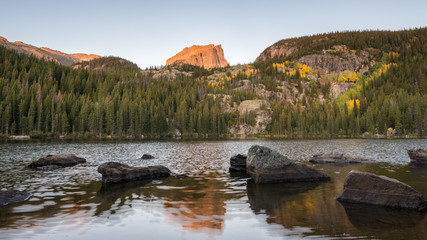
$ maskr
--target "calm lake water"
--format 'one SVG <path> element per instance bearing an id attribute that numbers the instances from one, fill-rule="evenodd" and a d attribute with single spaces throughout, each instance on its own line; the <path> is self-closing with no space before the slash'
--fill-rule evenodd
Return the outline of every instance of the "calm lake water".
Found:
<path id="1" fill-rule="evenodd" d="M 367 206 L 351 205 L 343 206 L 333 198 L 341 194 L 345 177 L 350 170 L 354 169 L 392 177 L 410 185 L 427 197 L 427 168 L 415 168 L 408 166 L 409 160 L 406 150 L 415 147 L 427 147 L 427 140 L 320 140 L 286 141 L 255 140 L 235 141 L 52 141 L 8 142 L 0 143 L 0 190 L 14 189 L 28 191 L 33 194 L 27 201 L 0 208 L 0 239 L 180 239 L 334 239 L 427 239 L 427 218 L 425 214 Z M 377 160 L 376 164 L 343 166 L 318 165 L 314 166 L 331 175 L 331 182 L 257 185 L 244 174 L 230 174 L 228 170 L 230 157 L 238 153 L 246 153 L 253 144 L 267 146 L 295 160 L 305 162 L 314 154 L 333 151 L 368 157 Z M 186 174 L 189 178 L 179 179 L 170 177 L 159 180 L 142 181 L 103 187 L 97 167 L 107 161 L 117 161 L 134 166 L 165 165 L 175 173 Z M 48 154 L 72 153 L 87 159 L 87 163 L 72 167 L 47 171 L 25 168 L 30 162 Z M 157 159 L 149 160 L 138 159 L 145 153 L 153 154 Z"/>

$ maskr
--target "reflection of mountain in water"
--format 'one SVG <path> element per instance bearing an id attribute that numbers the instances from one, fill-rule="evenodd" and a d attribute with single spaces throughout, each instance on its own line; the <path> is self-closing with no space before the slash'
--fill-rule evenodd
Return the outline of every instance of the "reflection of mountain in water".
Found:
<path id="1" fill-rule="evenodd" d="M 119 208 L 139 199 L 149 201 L 154 199 L 158 199 L 164 201 L 163 206 L 165 213 L 165 218 L 167 223 L 173 225 L 177 225 L 188 231 L 195 233 L 203 233 L 209 235 L 216 235 L 221 233 L 224 226 L 224 217 L 226 212 L 225 205 L 225 201 L 235 196 L 232 194 L 227 194 L 222 190 L 227 189 L 226 182 L 219 179 L 207 177 L 200 179 L 191 178 L 177 179 L 170 177 L 163 180 L 162 185 L 157 185 L 151 184 L 151 181 L 141 181 L 128 183 L 103 186 L 97 194 L 96 198 L 99 203 L 96 209 L 95 215 L 101 215 L 104 211 L 109 211 L 114 214 L 113 208 Z"/>

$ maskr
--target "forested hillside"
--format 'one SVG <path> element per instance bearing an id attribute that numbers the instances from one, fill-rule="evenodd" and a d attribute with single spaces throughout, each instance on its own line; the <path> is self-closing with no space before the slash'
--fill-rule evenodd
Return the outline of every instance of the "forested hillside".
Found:
<path id="1" fill-rule="evenodd" d="M 274 45 L 278 53 L 281 46 L 294 47 L 291 54 L 270 56 L 264 52 L 254 64 L 240 65 L 208 70 L 192 66 L 170 66 L 159 69 L 140 70 L 136 65 L 120 58 L 102 58 L 71 67 L 24 55 L 0 46 L 0 134 L 4 136 L 11 135 L 87 137 L 96 136 L 149 136 L 224 136 L 228 134 L 261 135 L 279 135 L 285 137 L 356 137 L 375 134 L 427 136 L 427 28 L 413 30 L 393 32 L 384 31 L 332 33 L 280 41 Z"/>

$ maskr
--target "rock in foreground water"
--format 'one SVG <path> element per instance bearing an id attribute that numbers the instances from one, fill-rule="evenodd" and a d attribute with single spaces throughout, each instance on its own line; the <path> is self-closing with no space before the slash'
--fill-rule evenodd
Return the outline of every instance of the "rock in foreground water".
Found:
<path id="1" fill-rule="evenodd" d="M 166 177 L 170 175 L 170 170 L 163 166 L 157 165 L 159 166 L 139 167 L 132 167 L 125 164 L 120 163 L 116 162 L 109 162 L 101 164 L 98 168 L 98 172 L 102 174 L 102 179 L 103 183 L 117 183 L 138 180 L 145 179 L 149 179 L 161 177 Z"/>
<path id="2" fill-rule="evenodd" d="M 411 209 L 421 211 L 427 209 L 427 203 L 421 194 L 408 185 L 397 180 L 384 176 L 380 176 L 370 173 L 356 171 L 352 170 L 347 176 L 344 185 L 344 190 L 341 196 L 337 197 L 337 200 L 342 202 L 357 203 L 369 204 L 388 207 Z"/>
<path id="3" fill-rule="evenodd" d="M 12 190 L 7 190 L 5 191 L 0 191 L 0 206 L 3 206 L 7 205 L 24 201 L 28 199 L 31 195 L 32 194 L 24 191 Z"/>
<path id="4" fill-rule="evenodd" d="M 143 154 L 141 158 L 142 159 L 154 159 L 155 157 L 149 154 Z"/>
<path id="5" fill-rule="evenodd" d="M 78 157 L 73 154 L 60 154 L 58 155 L 48 155 L 37 160 L 38 161 L 33 161 L 29 166 L 29 167 L 34 168 L 38 168 L 42 169 L 42 167 L 46 166 L 50 166 L 50 169 L 54 168 L 52 166 L 54 165 L 60 167 L 67 167 L 72 166 L 86 162 L 86 159 Z"/>
<path id="6" fill-rule="evenodd" d="M 245 172 L 246 170 L 246 161 L 247 157 L 248 156 L 239 154 L 230 158 L 230 166 L 229 171 L 232 172 Z"/>
<path id="7" fill-rule="evenodd" d="M 256 183 L 287 182 L 321 181 L 331 179 L 328 175 L 302 163 L 295 162 L 280 154 L 266 147 L 255 145 L 249 149 L 246 163 L 247 173 L 253 178 Z"/>
<path id="8" fill-rule="evenodd" d="M 330 164 L 328 163 L 335 164 L 359 164 L 369 163 L 373 163 L 377 162 L 375 161 L 374 160 L 356 156 L 350 156 L 345 154 L 337 153 L 323 153 L 321 154 L 317 154 L 312 157 L 309 161 L 309 162 L 317 164 Z"/>
<path id="9" fill-rule="evenodd" d="M 415 148 L 408 150 L 408 154 L 411 160 L 411 164 L 422 166 L 427 166 L 427 151 L 423 149 Z"/>

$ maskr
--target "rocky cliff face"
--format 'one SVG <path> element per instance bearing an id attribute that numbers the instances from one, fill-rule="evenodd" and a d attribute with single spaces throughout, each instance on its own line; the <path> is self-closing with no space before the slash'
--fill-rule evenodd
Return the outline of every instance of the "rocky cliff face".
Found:
<path id="1" fill-rule="evenodd" d="M 260 54 L 255 61 L 256 62 L 263 61 L 280 57 L 286 57 L 298 51 L 298 48 L 291 43 L 280 44 L 275 44 L 266 49 Z"/>
<path id="2" fill-rule="evenodd" d="M 47 60 L 52 60 L 59 63 L 63 65 L 70 66 L 75 63 L 78 63 L 84 61 L 88 61 L 94 59 L 102 57 L 97 55 L 79 54 L 69 54 L 54 50 L 45 47 L 39 48 L 22 42 L 16 41 L 18 42 L 9 42 L 6 38 L 0 37 L 0 45 L 10 49 L 12 49 L 20 53 L 29 54 L 27 55 L 32 55 L 39 58 L 43 58 Z"/>
<path id="3" fill-rule="evenodd" d="M 297 62 L 304 64 L 312 68 L 317 70 L 321 70 L 325 73 L 337 72 L 338 73 L 345 71 L 353 71 L 363 73 L 368 70 L 368 65 L 372 58 L 372 56 L 366 51 L 362 50 L 359 54 L 353 53 L 343 53 L 339 55 L 317 54 L 307 55 L 300 58 Z"/>
<path id="4" fill-rule="evenodd" d="M 209 45 L 199 46 L 200 45 L 195 45 L 189 48 L 185 48 L 180 52 L 166 61 L 166 65 L 173 65 L 188 64 L 203 67 L 207 69 L 214 68 L 218 68 L 227 67 L 228 64 L 224 57 L 223 49 L 222 49 L 221 45 L 214 46 L 213 43 Z"/>

